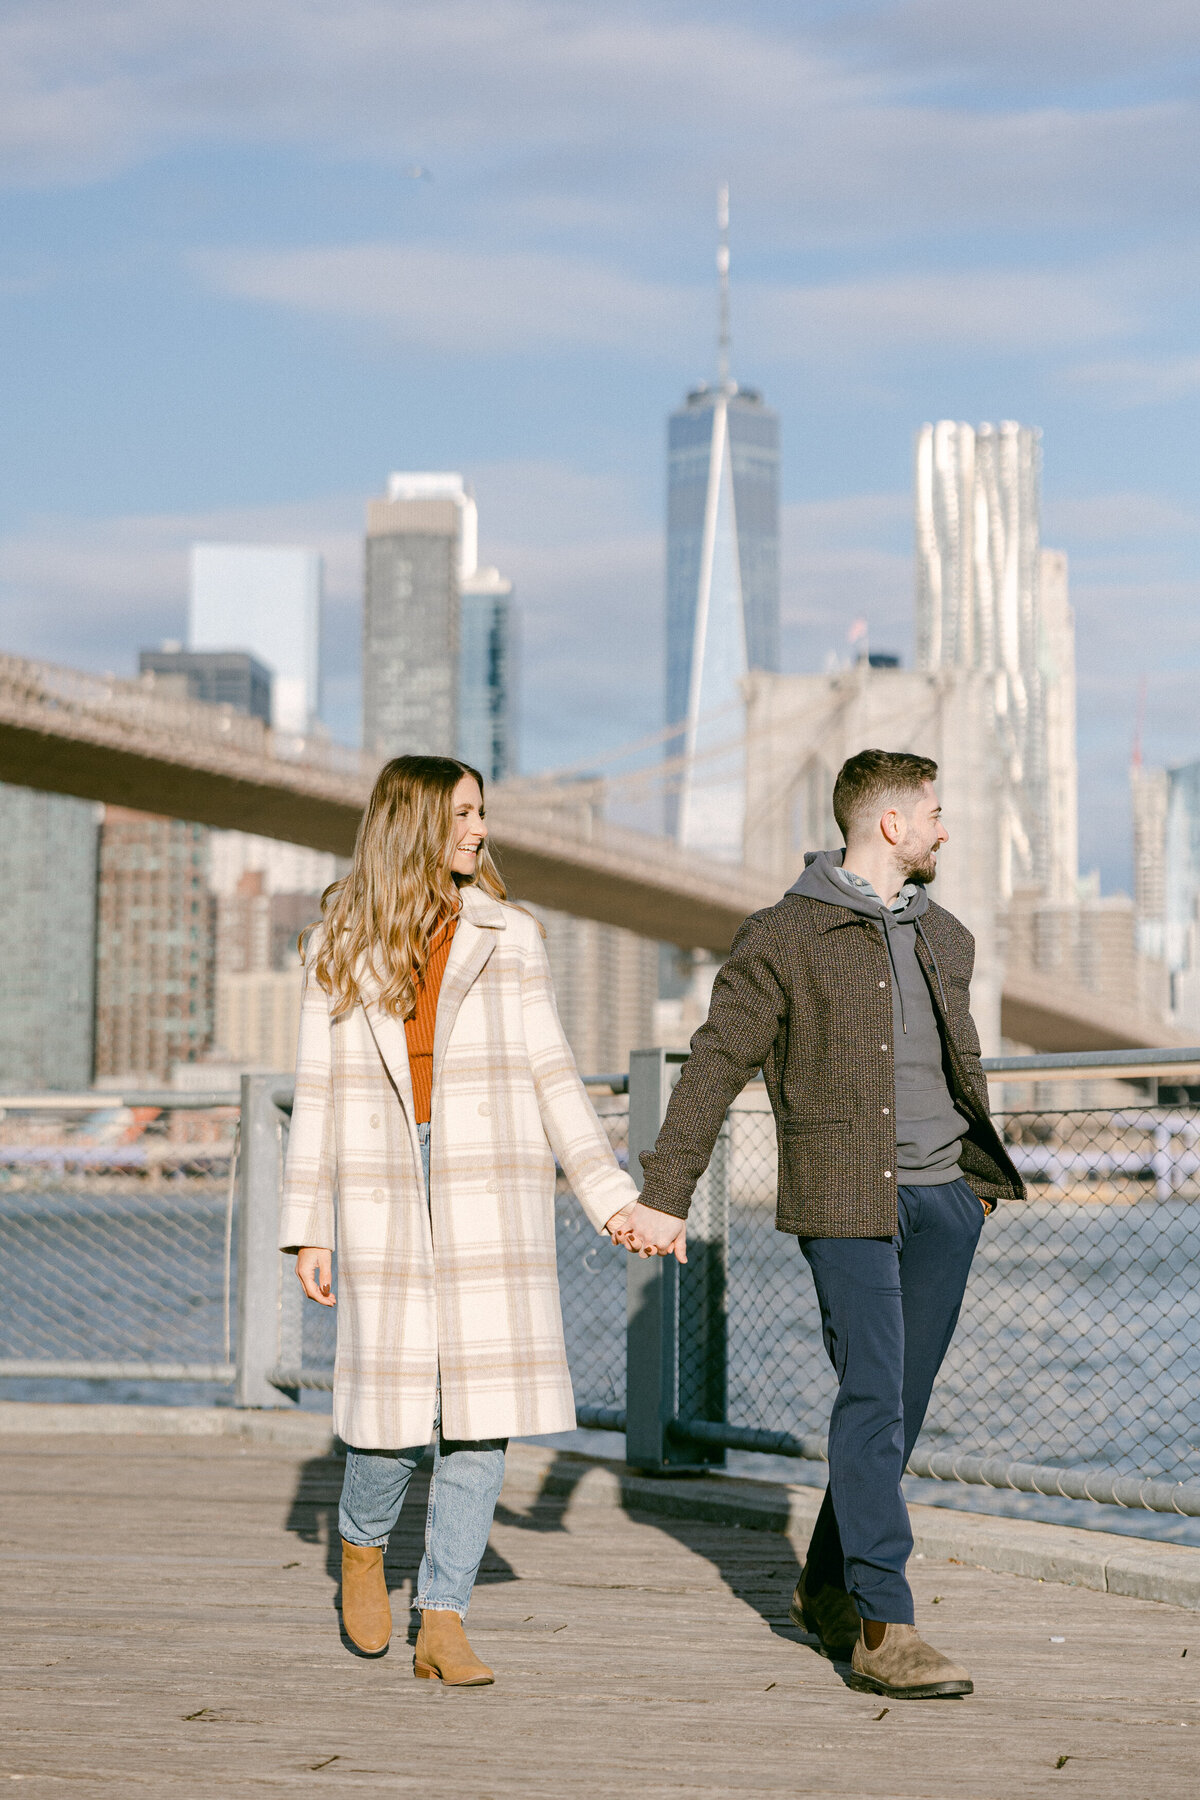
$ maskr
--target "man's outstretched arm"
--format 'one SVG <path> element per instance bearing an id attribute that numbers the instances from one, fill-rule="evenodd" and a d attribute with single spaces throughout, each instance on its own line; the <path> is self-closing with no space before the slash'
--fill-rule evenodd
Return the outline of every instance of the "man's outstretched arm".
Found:
<path id="1" fill-rule="evenodd" d="M 707 1166 L 730 1103 L 764 1064 L 785 1019 L 786 1001 L 775 954 L 773 926 L 768 914 L 755 914 L 745 921 L 715 981 L 708 1017 L 691 1039 L 691 1054 L 673 1091 L 654 1150 L 641 1155 L 645 1182 L 622 1241 L 648 1254 L 673 1252 L 686 1261 L 684 1226 L 696 1184 Z"/>

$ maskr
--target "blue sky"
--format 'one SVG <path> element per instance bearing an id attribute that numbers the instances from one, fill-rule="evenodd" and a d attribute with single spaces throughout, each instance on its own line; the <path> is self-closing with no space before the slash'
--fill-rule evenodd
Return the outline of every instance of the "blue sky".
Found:
<path id="1" fill-rule="evenodd" d="M 329 558 L 328 684 L 330 724 L 353 728 L 363 505 L 393 467 L 461 467 L 480 498 L 482 553 L 515 578 L 524 616 L 523 740 L 528 767 L 575 762 L 657 726 L 660 709 L 664 415 L 712 364 L 713 190 L 727 176 L 733 200 L 735 374 L 764 390 L 783 418 L 785 666 L 818 669 L 860 614 L 878 647 L 911 648 L 911 437 L 925 418 L 1018 419 L 1044 429 L 1044 539 L 1069 551 L 1079 634 L 1083 854 L 1113 885 L 1129 881 L 1125 779 L 1139 674 L 1148 677 L 1146 755 L 1174 762 L 1200 757 L 1200 500 L 1197 494 L 1200 229 L 1200 11 L 1188 0 L 1007 0 L 632 5 L 543 0 L 211 0 L 202 8 L 176 0 L 10 0 L 0 16 L 0 434 L 0 644 L 9 650 L 125 673 L 142 645 L 182 631 L 186 544 L 211 535 L 317 542 Z"/>

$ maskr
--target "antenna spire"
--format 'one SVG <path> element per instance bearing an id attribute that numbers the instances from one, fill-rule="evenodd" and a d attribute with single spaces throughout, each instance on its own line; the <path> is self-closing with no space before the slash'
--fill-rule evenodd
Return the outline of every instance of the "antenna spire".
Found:
<path id="1" fill-rule="evenodd" d="M 718 330 L 718 383 L 722 392 L 730 387 L 730 349 L 731 345 L 729 281 L 730 260 L 729 241 L 729 184 L 725 182 L 718 187 L 717 202 L 718 242 L 717 261 L 719 303 Z"/>

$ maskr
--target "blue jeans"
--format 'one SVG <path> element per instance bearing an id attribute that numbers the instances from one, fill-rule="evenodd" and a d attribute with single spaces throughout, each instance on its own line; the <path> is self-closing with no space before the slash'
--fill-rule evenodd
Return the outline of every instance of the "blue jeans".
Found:
<path id="1" fill-rule="evenodd" d="M 827 1585 L 849 1590 L 862 1617 L 879 1622 L 914 1623 L 913 1599 L 904 1573 L 913 1542 L 900 1480 L 924 1421 L 934 1382 L 951 1340 L 984 1217 L 982 1205 L 965 1179 L 937 1187 L 901 1186 L 898 1191 L 898 1233 L 891 1239 L 800 1239 L 801 1248 L 812 1270 L 821 1312 L 823 1338 L 840 1383 L 829 1426 L 829 1484 L 808 1548 L 806 1582 L 813 1592 Z"/>
<path id="2" fill-rule="evenodd" d="M 434 1466 L 429 1489 L 424 1549 L 414 1603 L 419 1610 L 452 1610 L 465 1618 L 503 1481 L 506 1439 L 454 1442 L 440 1436 L 440 1392 L 434 1422 Z M 348 1450 L 339 1511 L 339 1530 L 344 1541 L 361 1546 L 384 1546 L 396 1523 L 411 1475 L 423 1458 L 427 1445 L 390 1450 Z M 429 1178 L 429 1125 L 419 1126 L 427 1194 Z"/>

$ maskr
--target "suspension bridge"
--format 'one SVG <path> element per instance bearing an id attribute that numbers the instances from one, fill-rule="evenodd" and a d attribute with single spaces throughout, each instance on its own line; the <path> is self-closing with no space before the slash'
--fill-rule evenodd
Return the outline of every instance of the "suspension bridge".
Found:
<path id="1" fill-rule="evenodd" d="M 203 823 L 348 856 L 378 765 L 377 760 L 316 736 L 298 737 L 267 728 L 260 720 L 156 690 L 151 684 L 0 655 L 0 781 Z M 745 915 L 779 898 L 779 875 L 714 860 L 683 848 L 666 836 L 616 823 L 601 810 L 615 800 L 643 816 L 660 813 L 662 794 L 681 773 L 669 742 L 679 731 L 669 727 L 616 754 L 633 765 L 619 778 L 587 780 L 583 769 L 496 784 L 487 795 L 492 840 L 510 890 L 523 899 L 689 949 L 723 955 Z M 1005 1034 L 1038 1050 L 1110 1049 L 1182 1042 L 1165 1024 L 1135 1007 L 1120 1009 L 1070 982 L 1049 982 L 1033 968 L 1007 971 L 1002 1012 Z M 738 747 L 733 737 L 708 752 L 717 768 Z"/>

